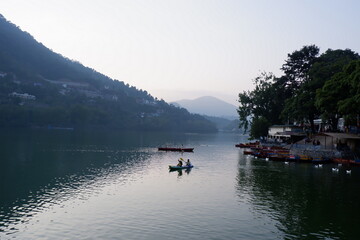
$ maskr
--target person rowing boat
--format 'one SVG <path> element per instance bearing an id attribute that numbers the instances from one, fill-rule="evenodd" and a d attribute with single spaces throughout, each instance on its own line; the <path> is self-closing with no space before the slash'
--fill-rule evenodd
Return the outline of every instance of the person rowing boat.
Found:
<path id="1" fill-rule="evenodd" d="M 170 170 L 188 169 L 192 168 L 193 166 L 188 158 L 187 161 L 186 160 L 185 162 L 183 158 L 179 158 L 181 159 L 178 159 L 178 164 L 175 166 L 173 166 L 169 165 Z M 183 161 L 185 164 L 184 166 Z"/>
<path id="2" fill-rule="evenodd" d="M 178 160 L 178 162 L 177 166 L 180 167 L 182 167 L 183 163 L 182 161 L 184 160 L 181 158 Z"/>

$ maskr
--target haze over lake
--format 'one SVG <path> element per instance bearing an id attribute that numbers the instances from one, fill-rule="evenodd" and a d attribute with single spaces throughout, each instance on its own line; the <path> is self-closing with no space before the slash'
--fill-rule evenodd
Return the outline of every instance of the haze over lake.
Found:
<path id="1" fill-rule="evenodd" d="M 226 239 L 355 239 L 360 232 L 354 225 L 360 211 L 358 203 L 360 199 L 359 189 L 360 171 L 354 167 L 351 175 L 345 173 L 345 167 L 335 174 L 331 170 L 331 164 L 319 169 L 310 164 L 271 162 L 243 155 L 242 150 L 234 147 L 235 142 L 246 141 L 247 137 L 233 134 L 180 134 L 124 132 L 114 133 L 88 133 L 72 131 L 46 131 L 42 130 L 14 131 L 2 130 L 1 143 L 0 234 L 0 239 Z M 190 158 L 195 167 L 191 171 L 169 172 L 168 165 L 176 164 L 178 157 Z M 157 146 L 166 145 L 189 146 L 196 148 L 193 153 L 157 152 Z"/>

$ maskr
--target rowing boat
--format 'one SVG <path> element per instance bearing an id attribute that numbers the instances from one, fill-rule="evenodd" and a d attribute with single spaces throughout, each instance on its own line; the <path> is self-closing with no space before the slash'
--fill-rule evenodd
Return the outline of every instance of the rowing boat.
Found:
<path id="1" fill-rule="evenodd" d="M 189 169 L 193 168 L 193 165 L 187 166 L 173 166 L 169 165 L 169 169 L 172 170 L 178 170 L 185 169 Z"/>
<path id="2" fill-rule="evenodd" d="M 158 150 L 161 151 L 171 151 L 186 152 L 193 152 L 194 148 L 184 148 L 168 147 L 159 147 Z"/>

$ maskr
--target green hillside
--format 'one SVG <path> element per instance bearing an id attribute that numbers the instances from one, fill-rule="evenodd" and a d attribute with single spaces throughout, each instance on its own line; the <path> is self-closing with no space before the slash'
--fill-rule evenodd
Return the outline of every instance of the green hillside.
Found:
<path id="1" fill-rule="evenodd" d="M 216 131 L 215 125 L 198 114 L 190 114 L 187 110 L 175 107 L 150 95 L 147 91 L 141 90 L 117 80 L 112 79 L 94 70 L 54 52 L 35 40 L 31 35 L 23 31 L 0 15 L 0 127 L 45 127 L 52 126 L 56 127 L 87 128 L 141 130 L 180 131 L 187 132 L 212 132 Z"/>

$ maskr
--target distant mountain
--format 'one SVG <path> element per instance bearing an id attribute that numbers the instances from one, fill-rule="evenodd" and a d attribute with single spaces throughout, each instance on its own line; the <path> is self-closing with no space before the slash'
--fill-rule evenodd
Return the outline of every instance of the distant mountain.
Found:
<path id="1" fill-rule="evenodd" d="M 180 106 L 187 109 L 189 112 L 204 115 L 218 117 L 220 117 L 228 119 L 233 120 L 238 118 L 236 110 L 237 108 L 236 106 L 211 96 L 206 96 L 202 97 L 191 100 L 186 99 L 173 102 L 171 103 L 176 106 Z"/>
<path id="2" fill-rule="evenodd" d="M 94 70 L 54 52 L 35 40 L 30 34 L 24 32 L 15 25 L 8 21 L 0 14 L 0 127 L 49 127 L 118 129 L 141 130 L 179 131 L 188 132 L 212 132 L 216 131 L 215 125 L 198 114 L 191 114 L 186 110 L 171 105 L 150 95 L 147 91 L 140 90 L 123 82 L 112 79 Z"/>
<path id="3" fill-rule="evenodd" d="M 219 131 L 224 132 L 236 132 L 240 133 L 244 130 L 239 128 L 240 123 L 239 119 L 231 120 L 225 118 L 219 117 L 213 117 L 205 115 L 203 115 L 205 118 L 214 123 L 217 127 Z"/>

